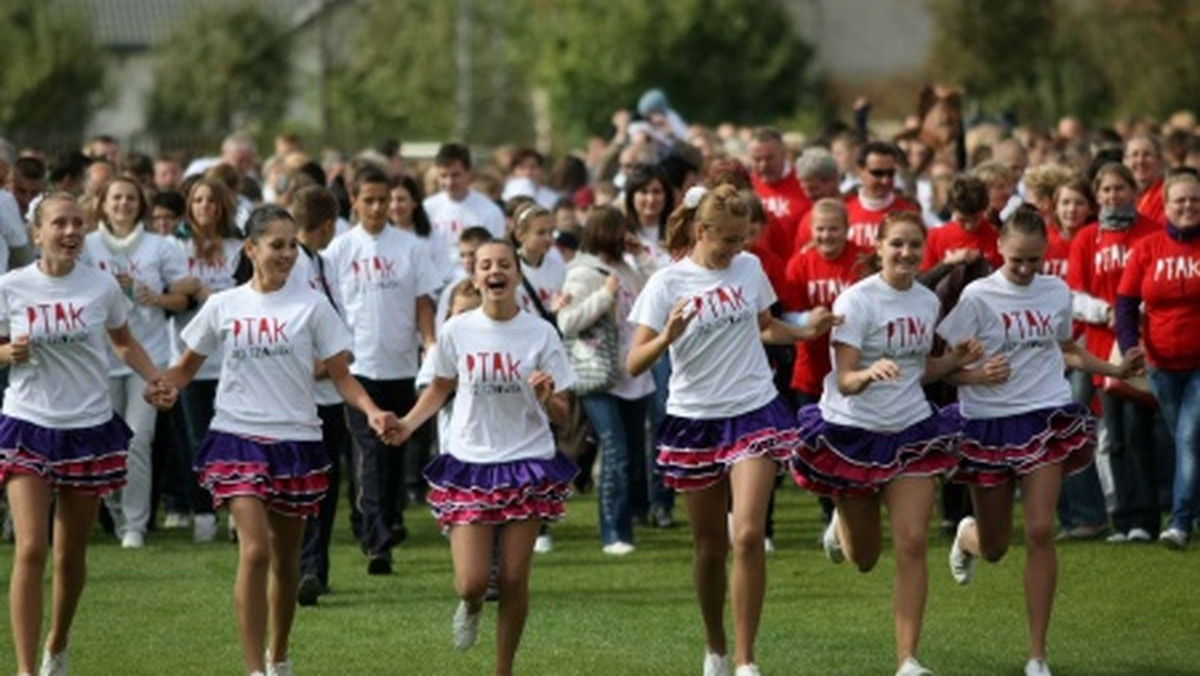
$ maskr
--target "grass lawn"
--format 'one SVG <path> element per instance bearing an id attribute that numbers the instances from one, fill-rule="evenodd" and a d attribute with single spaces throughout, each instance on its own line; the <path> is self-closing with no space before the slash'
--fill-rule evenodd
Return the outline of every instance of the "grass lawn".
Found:
<path id="1" fill-rule="evenodd" d="M 567 520 L 555 529 L 557 550 L 536 560 L 532 580 L 532 610 L 518 662 L 519 673 L 534 675 L 615 675 L 694 676 L 699 674 L 703 645 L 699 614 L 691 591 L 689 536 L 685 525 L 671 530 L 639 530 L 635 554 L 621 559 L 602 556 L 595 527 L 595 496 L 577 496 L 569 506 Z M 90 578 L 72 636 L 73 676 L 159 674 L 178 676 L 241 673 L 231 598 L 237 551 L 230 544 L 193 545 L 187 532 L 152 533 L 144 550 L 124 551 L 98 531 L 90 551 Z M 336 536 L 331 593 L 317 607 L 299 609 L 293 636 L 293 658 L 299 675 L 384 674 L 487 675 L 492 665 L 495 607 L 489 604 L 479 646 L 464 654 L 450 648 L 450 617 L 455 605 L 448 549 L 423 508 L 408 511 L 410 539 L 397 553 L 396 575 L 371 578 L 340 513 Z M 1060 583 L 1051 635 L 1051 665 L 1056 676 L 1200 675 L 1200 571 L 1195 552 L 1174 553 L 1157 546 L 1069 543 L 1060 547 Z M 890 594 L 893 560 L 886 551 L 875 572 L 865 575 L 827 563 L 817 547 L 818 511 L 811 497 L 787 486 L 778 493 L 776 552 L 769 559 L 768 597 L 759 638 L 758 661 L 767 676 L 891 674 L 894 670 Z M 1022 674 L 1026 642 L 1021 577 L 1025 549 L 1017 543 L 1002 564 L 982 567 L 969 588 L 954 585 L 945 564 L 949 541 L 934 535 L 930 552 L 930 593 L 921 659 L 940 675 Z M 0 618 L 0 671 L 14 667 L 8 617 Z M 6 595 L 12 545 L 0 545 L 0 567 Z"/>

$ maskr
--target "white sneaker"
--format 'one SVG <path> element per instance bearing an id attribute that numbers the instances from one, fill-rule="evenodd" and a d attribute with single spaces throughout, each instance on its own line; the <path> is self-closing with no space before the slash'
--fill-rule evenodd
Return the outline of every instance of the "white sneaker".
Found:
<path id="1" fill-rule="evenodd" d="M 1135 527 L 1130 530 L 1127 535 L 1128 542 L 1139 543 L 1145 543 L 1153 541 L 1149 531 L 1139 527 Z"/>
<path id="2" fill-rule="evenodd" d="M 965 529 L 975 523 L 975 519 L 969 516 L 963 518 L 958 524 L 955 537 L 949 553 L 949 564 L 952 576 L 959 585 L 967 585 L 972 579 L 975 571 L 976 561 L 974 556 L 969 554 L 961 548 L 960 541 Z"/>
<path id="3" fill-rule="evenodd" d="M 276 663 L 271 661 L 268 654 L 266 669 L 266 676 L 293 676 L 293 669 L 290 659 L 285 661 Z"/>
<path id="4" fill-rule="evenodd" d="M 749 663 L 737 667 L 734 676 L 761 676 L 761 672 L 755 664 Z"/>
<path id="5" fill-rule="evenodd" d="M 458 650 L 463 651 L 467 650 L 475 644 L 482 615 L 482 607 L 474 613 L 470 613 L 467 601 L 460 601 L 452 620 L 452 630 L 454 647 Z"/>
<path id="6" fill-rule="evenodd" d="M 39 676 L 67 676 L 69 671 L 69 657 L 67 649 L 66 649 L 55 655 L 51 655 L 49 651 L 45 650 L 43 654 L 43 659 L 39 671 Z"/>
<path id="7" fill-rule="evenodd" d="M 764 546 L 765 552 L 769 554 L 775 552 L 776 548 L 773 538 L 767 537 L 764 540 Z"/>
<path id="8" fill-rule="evenodd" d="M 121 547 L 124 549 L 140 549 L 144 547 L 144 535 L 141 531 L 128 530 L 123 533 L 121 540 Z"/>
<path id="9" fill-rule="evenodd" d="M 1189 539 L 1189 534 L 1179 529 L 1173 528 L 1169 528 L 1160 534 L 1159 539 L 1160 543 L 1164 544 L 1167 548 L 1175 550 L 1182 550 L 1187 546 Z"/>
<path id="10" fill-rule="evenodd" d="M 533 550 L 537 553 L 548 553 L 553 551 L 554 545 L 552 535 L 547 534 L 537 536 Z"/>
<path id="11" fill-rule="evenodd" d="M 1051 672 L 1045 660 L 1041 659 L 1030 659 L 1025 666 L 1025 676 L 1051 676 Z"/>
<path id="12" fill-rule="evenodd" d="M 187 528 L 190 524 L 189 516 L 185 513 L 173 512 L 168 512 L 165 516 L 163 522 L 163 528 L 167 530 L 180 529 Z"/>
<path id="13" fill-rule="evenodd" d="M 1129 538 L 1126 533 L 1118 531 L 1108 536 L 1105 540 L 1106 543 L 1115 544 L 1123 544 L 1129 542 Z"/>
<path id="14" fill-rule="evenodd" d="M 933 676 L 933 672 L 923 666 L 914 658 L 907 657 L 896 672 L 896 676 Z"/>
<path id="15" fill-rule="evenodd" d="M 703 676 L 731 676 L 731 663 L 728 655 L 719 655 L 710 651 L 706 651 L 703 666 Z"/>
<path id="16" fill-rule="evenodd" d="M 193 526 L 193 538 L 196 543 L 207 543 L 215 541 L 218 531 L 218 522 L 215 514 L 197 514 L 194 519 Z"/>
<path id="17" fill-rule="evenodd" d="M 843 562 L 845 557 L 842 547 L 837 535 L 838 516 L 835 510 L 829 524 L 826 527 L 822 535 L 821 542 L 826 556 L 833 564 L 839 564 Z"/>
<path id="18" fill-rule="evenodd" d="M 632 544 L 620 541 L 617 541 L 604 546 L 603 546 L 602 550 L 604 554 L 615 556 L 624 556 L 634 552 L 636 548 Z"/>

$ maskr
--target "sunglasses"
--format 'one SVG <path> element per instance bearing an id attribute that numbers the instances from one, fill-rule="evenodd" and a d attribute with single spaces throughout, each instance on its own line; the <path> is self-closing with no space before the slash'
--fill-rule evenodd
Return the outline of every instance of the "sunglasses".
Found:
<path id="1" fill-rule="evenodd" d="M 895 169 L 869 169 L 867 172 L 873 177 L 879 179 L 883 179 L 894 178 L 896 171 Z"/>

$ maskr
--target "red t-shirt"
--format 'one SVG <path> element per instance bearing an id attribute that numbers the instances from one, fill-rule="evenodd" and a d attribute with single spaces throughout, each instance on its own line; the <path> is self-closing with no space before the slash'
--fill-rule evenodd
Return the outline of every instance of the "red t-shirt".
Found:
<path id="1" fill-rule="evenodd" d="M 768 248 L 766 243 L 761 239 L 757 242 L 745 248 L 748 252 L 758 257 L 765 273 L 778 298 L 783 301 L 788 286 L 785 280 L 785 266 L 784 259 L 776 255 L 774 251 Z"/>
<path id="2" fill-rule="evenodd" d="M 890 206 L 878 211 L 872 211 L 865 207 L 857 194 L 848 197 L 846 205 L 849 225 L 849 240 L 861 247 L 873 247 L 875 242 L 880 224 L 887 214 L 896 211 L 909 211 L 920 213 L 920 208 L 896 194 Z"/>
<path id="3" fill-rule="evenodd" d="M 1148 360 L 1152 365 L 1166 370 L 1185 371 L 1200 369 L 1200 297 L 1200 239 L 1183 242 L 1175 240 L 1163 229 L 1140 240 L 1133 246 L 1120 281 L 1118 293 L 1123 296 L 1140 298 L 1143 304 L 1143 342 Z"/>
<path id="4" fill-rule="evenodd" d="M 789 164 L 780 180 L 773 183 L 764 182 L 758 175 L 752 175 L 753 190 L 762 202 L 765 210 L 776 222 L 769 223 L 764 235 L 769 247 L 785 260 L 791 255 L 797 228 L 801 218 L 812 208 L 812 201 L 805 192 L 794 172 L 793 168 Z"/>
<path id="5" fill-rule="evenodd" d="M 792 252 L 799 252 L 804 250 L 810 244 L 812 237 L 812 222 L 813 210 L 811 209 L 801 218 L 796 231 Z"/>
<path id="6" fill-rule="evenodd" d="M 957 249 L 973 249 L 979 251 L 995 270 L 1003 265 L 1003 259 L 998 250 L 998 234 L 993 225 L 985 220 L 981 220 L 973 231 L 968 231 L 958 221 L 949 221 L 941 227 L 930 229 L 924 251 L 924 256 L 921 267 L 922 271 L 931 269 L 943 260 L 947 252 Z"/>
<path id="7" fill-rule="evenodd" d="M 1127 230 L 1101 230 L 1098 223 L 1093 223 L 1083 228 L 1072 238 L 1066 280 L 1071 290 L 1083 292 L 1114 305 L 1122 273 L 1133 245 L 1140 240 L 1162 230 L 1159 225 L 1139 214 L 1138 220 Z M 1100 359 L 1108 361 L 1115 339 L 1115 333 L 1108 325 L 1085 324 L 1084 333 L 1088 350 Z"/>
<path id="8" fill-rule="evenodd" d="M 843 290 L 860 279 L 860 259 L 867 251 L 848 242 L 842 254 L 835 259 L 825 259 L 814 249 L 796 252 L 788 261 L 786 272 L 788 295 L 785 299 L 785 305 L 789 311 L 801 312 L 820 307 L 831 309 L 834 301 Z M 818 339 L 796 342 L 796 354 L 791 385 L 793 389 L 815 396 L 821 395 L 823 379 L 831 369 L 829 333 Z"/>
<path id="9" fill-rule="evenodd" d="M 1068 263 L 1071 244 L 1071 240 L 1064 237 L 1061 228 L 1053 223 L 1047 223 L 1047 230 L 1048 244 L 1044 258 L 1042 274 L 1057 276 L 1065 281 L 1067 276 Z"/>
<path id="10" fill-rule="evenodd" d="M 1168 220 L 1165 213 L 1164 194 L 1164 179 L 1160 178 L 1152 184 L 1146 190 L 1140 197 L 1137 204 L 1137 210 L 1140 214 L 1164 227 L 1166 226 Z"/>

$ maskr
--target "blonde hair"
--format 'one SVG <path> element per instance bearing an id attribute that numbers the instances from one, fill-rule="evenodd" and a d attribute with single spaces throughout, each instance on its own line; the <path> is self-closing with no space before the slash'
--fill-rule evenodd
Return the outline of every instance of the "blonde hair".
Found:
<path id="1" fill-rule="evenodd" d="M 1046 164 L 1028 170 L 1024 176 L 1023 181 L 1028 192 L 1032 198 L 1053 199 L 1059 187 L 1068 182 L 1073 174 L 1072 170 L 1064 166 L 1056 164 Z"/>
<path id="2" fill-rule="evenodd" d="M 719 225 L 730 218 L 748 220 L 750 215 L 750 208 L 732 185 L 724 184 L 706 192 L 694 209 L 682 204 L 668 217 L 664 241 L 665 247 L 674 259 L 687 254 L 696 242 L 696 228 L 705 229 Z"/>
<path id="3" fill-rule="evenodd" d="M 1011 169 L 999 161 L 990 160 L 980 164 L 973 169 L 971 174 L 983 182 L 989 188 L 1002 183 L 1013 185 L 1016 179 Z"/>

